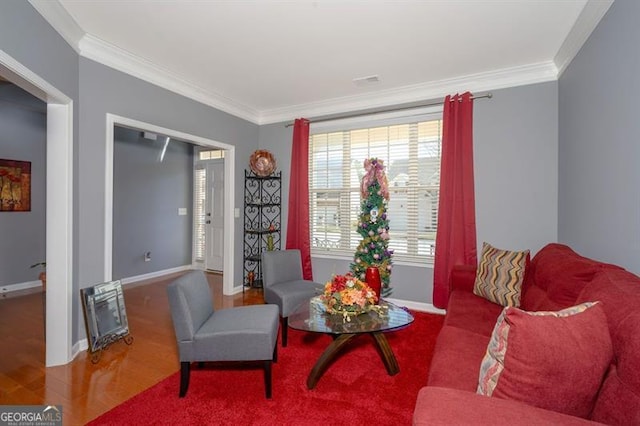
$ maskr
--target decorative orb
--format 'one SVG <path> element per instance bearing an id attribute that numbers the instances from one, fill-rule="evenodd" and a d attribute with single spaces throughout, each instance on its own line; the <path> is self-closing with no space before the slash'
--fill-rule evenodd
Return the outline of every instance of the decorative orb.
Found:
<path id="1" fill-rule="evenodd" d="M 274 172 L 276 167 L 276 161 L 273 156 L 269 151 L 265 150 L 256 150 L 251 156 L 249 162 L 250 167 L 253 172 L 257 175 L 263 177 L 268 176 Z"/>

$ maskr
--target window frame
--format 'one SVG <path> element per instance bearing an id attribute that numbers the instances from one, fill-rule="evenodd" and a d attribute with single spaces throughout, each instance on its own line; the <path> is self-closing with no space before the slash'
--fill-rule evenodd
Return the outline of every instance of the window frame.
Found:
<path id="1" fill-rule="evenodd" d="M 355 249 L 348 241 L 349 247 L 339 248 L 330 246 L 323 249 L 314 244 L 314 198 L 318 192 L 336 192 L 343 195 L 339 197 L 350 198 L 354 192 L 359 193 L 359 188 L 346 185 L 340 188 L 313 188 L 314 158 L 313 139 L 314 135 L 374 128 L 404 124 L 439 121 L 438 150 L 439 154 L 437 158 L 441 161 L 442 124 L 442 105 L 418 110 L 381 114 L 371 117 L 362 117 L 311 124 L 310 135 L 309 164 L 309 191 L 311 235 L 311 253 L 313 257 L 352 260 Z M 428 245 L 427 254 L 418 252 L 419 241 L 424 233 L 419 230 L 419 217 L 415 216 L 412 228 L 402 232 L 412 235 L 416 240 L 412 248 L 407 244 L 408 253 L 394 253 L 394 263 L 416 266 L 432 266 L 435 252 L 435 229 L 433 233 L 433 243 Z M 417 149 L 421 142 L 416 138 L 415 143 L 411 141 L 406 145 L 410 151 L 407 162 L 413 163 L 415 175 L 409 177 L 408 185 L 394 188 L 390 186 L 391 200 L 395 192 L 417 193 L 412 202 L 416 204 L 415 211 L 419 211 L 419 194 L 426 192 L 439 192 L 439 182 L 435 185 L 417 185 L 418 174 L 417 165 L 418 160 Z M 343 203 L 336 201 L 336 211 L 342 206 L 343 214 L 348 213 L 350 223 L 354 208 L 350 202 Z M 350 183 L 349 175 L 355 168 L 345 168 L 343 172 L 343 182 Z M 393 240 L 399 240 L 398 233 L 394 239 L 393 222 L 394 217 L 390 216 L 390 232 Z M 346 157 L 352 165 L 354 160 L 350 158 L 352 148 L 350 145 Z M 348 227 L 338 223 L 339 232 L 344 233 Z M 435 217 L 432 221 L 437 228 L 437 207 L 435 207 Z M 350 234 L 356 233 L 355 229 L 348 229 Z M 354 213 L 359 217 L 360 207 Z M 366 149 L 370 152 L 370 144 Z M 410 159 L 415 155 L 415 161 Z M 389 165 L 386 160 L 384 165 Z M 437 170 L 439 176 L 439 166 Z"/>

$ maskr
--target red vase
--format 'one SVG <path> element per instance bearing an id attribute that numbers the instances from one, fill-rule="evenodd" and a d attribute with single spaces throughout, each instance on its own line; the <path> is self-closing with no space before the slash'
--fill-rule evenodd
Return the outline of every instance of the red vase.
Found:
<path id="1" fill-rule="evenodd" d="M 381 282 L 380 275 L 378 267 L 367 267 L 365 275 L 365 280 L 367 284 L 375 293 L 377 297 L 377 304 L 380 300 L 381 294 Z"/>

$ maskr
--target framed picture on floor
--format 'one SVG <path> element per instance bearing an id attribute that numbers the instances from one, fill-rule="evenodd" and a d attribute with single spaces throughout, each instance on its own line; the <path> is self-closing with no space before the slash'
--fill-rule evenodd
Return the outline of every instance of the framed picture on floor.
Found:
<path id="1" fill-rule="evenodd" d="M 92 363 L 98 363 L 103 350 L 116 341 L 123 340 L 130 346 L 134 337 L 130 336 L 121 281 L 117 280 L 98 284 L 80 290 L 83 307 L 87 336 L 88 348 L 91 355 Z"/>

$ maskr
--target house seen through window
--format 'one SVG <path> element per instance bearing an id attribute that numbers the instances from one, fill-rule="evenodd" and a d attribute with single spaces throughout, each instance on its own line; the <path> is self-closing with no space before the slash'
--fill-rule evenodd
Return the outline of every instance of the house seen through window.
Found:
<path id="1" fill-rule="evenodd" d="M 311 130 L 309 156 L 310 217 L 312 253 L 340 255 L 351 258 L 361 238 L 356 229 L 361 210 L 359 185 L 364 172 L 363 163 L 366 158 L 376 157 L 384 160 L 390 191 L 387 213 L 390 221 L 390 248 L 394 250 L 394 261 L 433 261 L 437 223 L 442 128 L 441 114 L 420 117 L 421 121 L 319 133 Z"/>

